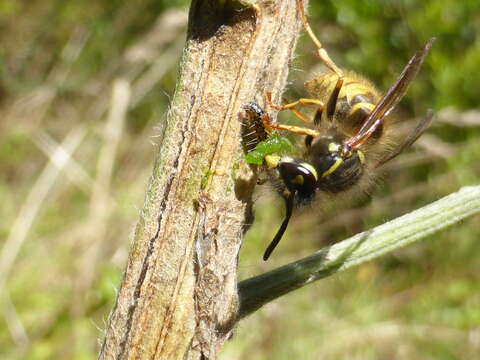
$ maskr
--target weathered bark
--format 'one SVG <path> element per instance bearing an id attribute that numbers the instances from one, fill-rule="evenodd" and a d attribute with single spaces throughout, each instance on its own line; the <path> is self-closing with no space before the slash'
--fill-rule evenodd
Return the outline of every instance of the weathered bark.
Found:
<path id="1" fill-rule="evenodd" d="M 237 318 L 238 303 L 237 286 L 237 260 L 245 224 L 251 221 L 250 197 L 254 184 L 253 174 L 243 161 L 240 124 L 243 105 L 251 101 L 262 103 L 265 91 L 271 91 L 277 102 L 286 82 L 289 63 L 301 25 L 294 0 L 258 2 L 261 12 L 257 13 L 253 7 L 244 7 L 230 1 L 194 0 L 191 5 L 189 28 L 176 91 L 167 118 L 153 173 L 116 303 L 110 317 L 105 340 L 100 353 L 100 359 L 195 359 L 216 358 L 221 345 L 229 338 Z"/>

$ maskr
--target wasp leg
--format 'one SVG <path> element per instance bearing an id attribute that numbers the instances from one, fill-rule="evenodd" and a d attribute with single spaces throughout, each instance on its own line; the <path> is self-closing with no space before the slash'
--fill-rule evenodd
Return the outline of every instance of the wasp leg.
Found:
<path id="1" fill-rule="evenodd" d="M 303 121 L 307 123 L 309 123 L 312 121 L 304 115 L 299 111 L 293 108 L 289 110 L 293 112 L 292 113 Z"/>
<path id="2" fill-rule="evenodd" d="M 311 136 L 307 135 L 305 138 L 305 145 L 308 150 L 311 146 L 314 138 Z"/>
<path id="3" fill-rule="evenodd" d="M 308 128 L 273 123 L 268 115 L 265 113 L 261 118 L 264 127 L 268 130 L 274 129 L 281 130 L 285 130 L 296 134 L 314 136 L 312 137 L 317 137 L 321 134 L 319 132 Z M 303 120 L 307 122 L 311 121 L 293 107 L 303 102 L 305 104 L 312 104 L 319 105 L 320 100 L 312 99 L 301 99 L 294 103 L 288 104 L 284 106 L 276 106 L 271 103 L 271 93 L 267 92 L 266 95 L 267 106 L 279 110 L 290 110 L 293 112 Z M 309 102 L 305 102 L 305 100 L 312 100 Z"/>
<path id="4" fill-rule="evenodd" d="M 322 116 L 324 109 L 324 107 L 319 107 L 315 113 L 314 119 L 314 123 L 315 125 L 319 125 L 321 121 Z"/>
<path id="5" fill-rule="evenodd" d="M 271 100 L 271 93 L 267 91 L 266 96 L 268 106 L 276 110 L 282 111 L 285 110 L 290 110 L 295 108 L 296 106 L 301 105 L 317 105 L 321 107 L 325 107 L 322 101 L 318 99 L 305 98 L 301 98 L 293 102 L 285 104 L 280 106 L 278 105 L 274 105 Z"/>
<path id="6" fill-rule="evenodd" d="M 293 126 L 281 124 L 275 124 L 271 122 L 269 123 L 264 123 L 264 125 L 267 129 L 270 128 L 270 129 L 283 130 L 291 132 L 295 134 L 301 135 L 305 135 L 309 136 L 316 137 L 320 136 L 320 133 L 318 131 L 311 129 L 297 126 Z"/>
<path id="7" fill-rule="evenodd" d="M 324 64 L 335 73 L 340 77 L 342 77 L 343 73 L 341 69 L 333 62 L 327 52 L 323 47 L 323 46 L 314 33 L 309 24 L 308 19 L 305 13 L 304 5 L 303 0 L 297 0 L 297 6 L 299 9 L 302 21 L 305 29 L 307 33 L 315 44 L 317 48 L 317 54 Z"/>
<path id="8" fill-rule="evenodd" d="M 292 111 L 295 115 L 303 121 L 307 123 L 311 123 L 312 121 L 302 113 L 296 109 L 296 106 L 301 105 L 316 105 L 319 109 L 316 111 L 323 111 L 325 107 L 322 101 L 317 99 L 305 98 L 301 98 L 291 103 L 287 103 L 281 106 L 273 104 L 271 98 L 271 93 L 267 91 L 266 96 L 266 100 L 267 106 L 271 108 L 279 111 L 288 110 Z"/>
<path id="9" fill-rule="evenodd" d="M 321 101 L 317 99 L 301 98 L 296 101 L 281 106 L 275 105 L 271 103 L 271 98 L 270 96 L 268 97 L 269 101 L 269 106 L 277 110 L 290 110 L 295 108 L 296 106 L 301 105 L 317 105 L 322 107 L 325 105 Z"/>
<path id="10" fill-rule="evenodd" d="M 267 113 L 263 113 L 261 117 L 261 120 L 265 129 L 269 131 L 273 129 L 280 130 L 285 130 L 296 134 L 314 136 L 312 137 L 317 137 L 321 134 L 319 132 L 312 129 L 297 126 L 293 126 L 281 124 L 273 123 Z"/>
<path id="11" fill-rule="evenodd" d="M 257 137 L 261 135 L 266 135 L 265 130 L 269 133 L 272 129 L 289 131 L 296 134 L 305 135 L 309 135 L 315 137 L 319 137 L 320 133 L 312 129 L 295 126 L 286 125 L 274 123 L 271 119 L 269 115 L 261 109 L 258 105 L 254 103 L 249 103 L 245 108 L 245 109 L 249 115 L 252 111 L 255 122 L 256 121 L 260 120 L 263 127 L 261 130 L 260 135 L 257 134 Z M 260 127 L 258 125 L 260 124 L 255 124 L 256 130 L 257 132 Z M 252 139 L 254 142 L 258 140 L 257 138 Z"/>
<path id="12" fill-rule="evenodd" d="M 337 81 L 336 85 L 329 98 L 327 105 L 327 118 L 331 121 L 332 121 L 335 113 L 338 97 L 342 87 L 344 81 L 342 77 L 340 77 Z"/>

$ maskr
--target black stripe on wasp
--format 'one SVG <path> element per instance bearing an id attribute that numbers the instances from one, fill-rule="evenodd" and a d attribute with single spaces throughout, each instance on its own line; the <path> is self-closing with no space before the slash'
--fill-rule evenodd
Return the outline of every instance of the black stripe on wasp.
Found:
<path id="1" fill-rule="evenodd" d="M 267 260 L 283 236 L 295 208 L 311 202 L 318 193 L 338 194 L 359 186 L 368 187 L 373 182 L 368 180 L 374 174 L 376 169 L 394 158 L 411 145 L 427 130 L 432 121 L 433 114 L 430 109 L 407 136 L 400 140 L 395 122 L 389 120 L 392 111 L 406 93 L 409 86 L 416 76 L 435 39 L 431 38 L 409 61 L 393 85 L 382 96 L 370 81 L 359 75 L 339 68 L 331 59 L 310 27 L 304 8 L 303 0 L 297 0 L 297 5 L 305 30 L 317 48 L 316 54 L 329 71 L 305 83 L 305 87 L 310 96 L 281 106 L 272 104 L 271 95 L 266 93 L 267 107 L 279 111 L 288 110 L 307 123 L 313 124 L 313 128 L 286 125 L 273 122 L 268 114 L 257 103 L 250 103 L 244 107 L 254 131 L 250 135 L 250 145 L 257 143 L 255 149 L 247 155 L 247 162 L 265 165 L 273 181 L 277 184 L 278 192 L 285 201 L 286 211 L 285 217 L 279 229 L 264 253 L 263 259 Z M 277 148 L 269 146 L 269 134 L 276 131 L 287 131 L 294 134 L 305 136 L 303 156 L 294 157 L 277 153 Z M 315 106 L 316 110 L 312 120 L 297 109 L 298 106 Z M 253 154 L 261 158 L 260 162 L 251 161 Z"/>

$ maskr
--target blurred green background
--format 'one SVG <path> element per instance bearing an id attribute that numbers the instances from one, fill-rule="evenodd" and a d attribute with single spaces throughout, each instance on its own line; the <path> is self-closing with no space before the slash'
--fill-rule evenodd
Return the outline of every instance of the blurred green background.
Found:
<path id="1" fill-rule="evenodd" d="M 187 1 L 37 0 L 0 0 L 0 196 L 1 200 L 0 235 L 0 359 L 95 359 L 126 260 L 132 234 L 152 167 L 155 137 L 160 131 L 175 84 L 178 61 L 185 38 Z M 407 120 L 423 115 L 429 107 L 437 113 L 433 128 L 408 152 L 394 160 L 373 195 L 349 204 L 337 204 L 322 211 L 311 207 L 294 218 L 288 233 L 267 264 L 260 259 L 282 219 L 277 200 L 264 185 L 256 196 L 256 222 L 248 234 L 239 260 L 242 279 L 305 256 L 321 247 L 408 212 L 467 185 L 478 183 L 480 172 L 480 111 L 478 103 L 480 76 L 480 2 L 443 0 L 331 1 L 313 2 L 310 11 L 312 25 L 337 64 L 365 75 L 384 90 L 390 86 L 411 55 L 432 35 L 438 38 L 415 83 L 397 111 L 399 118 Z M 480 353 L 480 218 L 476 216 L 425 241 L 329 279 L 321 281 L 276 301 L 240 323 L 233 339 L 224 347 L 222 359 L 476 359 Z M 318 61 L 312 54 L 314 46 L 304 35 L 292 66 L 289 99 L 302 94 L 302 83 L 318 70 Z M 130 102 L 126 117 L 122 117 L 120 102 L 127 94 L 130 85 Z"/>

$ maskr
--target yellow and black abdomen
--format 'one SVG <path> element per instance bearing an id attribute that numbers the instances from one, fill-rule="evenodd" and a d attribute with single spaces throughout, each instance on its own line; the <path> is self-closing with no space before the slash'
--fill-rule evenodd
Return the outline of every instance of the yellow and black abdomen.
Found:
<path id="1" fill-rule="evenodd" d="M 380 97 L 374 85 L 366 79 L 352 72 L 345 72 L 343 84 L 340 90 L 337 101 L 333 118 L 335 125 L 343 130 L 346 135 L 352 135 L 359 129 L 373 109 L 378 101 Z M 305 83 L 305 87 L 311 96 L 321 100 L 324 104 L 328 104 L 330 97 L 334 92 L 338 79 L 338 75 L 333 73 L 326 73 L 310 81 Z M 331 125 L 327 116 L 326 112 L 323 112 L 320 125 L 327 128 Z M 379 137 L 380 132 L 374 137 Z"/>

